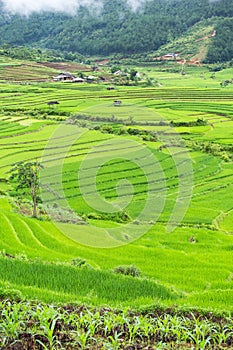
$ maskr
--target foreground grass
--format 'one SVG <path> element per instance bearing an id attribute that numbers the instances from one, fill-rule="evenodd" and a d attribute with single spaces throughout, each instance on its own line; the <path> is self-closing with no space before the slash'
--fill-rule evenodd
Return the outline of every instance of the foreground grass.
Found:
<path id="1" fill-rule="evenodd" d="M 233 341 L 232 333 L 233 321 L 231 317 L 227 316 L 220 317 L 211 313 L 203 314 L 193 311 L 181 311 L 173 309 L 150 309 L 136 313 L 129 310 L 117 311 L 110 310 L 109 308 L 93 309 L 82 306 L 75 306 L 70 304 L 66 306 L 60 306 L 48 305 L 30 302 L 13 302 L 8 300 L 0 302 L 0 343 L 1 349 L 48 349 L 52 350 L 61 349 L 94 349 L 98 350 L 111 349 L 158 349 L 220 349 L 227 348 L 232 349 Z"/>
<path id="2" fill-rule="evenodd" d="M 168 303 L 176 300 L 178 296 L 167 288 L 153 281 L 114 274 L 111 272 L 96 270 L 87 267 L 79 268 L 57 264 L 23 261 L 19 259 L 0 258 L 0 281 L 6 281 L 16 287 L 21 286 L 28 299 L 32 299 L 36 297 L 46 300 L 51 300 L 52 296 L 59 296 L 58 300 L 65 301 L 65 300 L 85 302 L 92 304 L 122 305 L 126 306 L 129 304 L 136 306 L 154 303 L 160 300 L 167 300 Z"/>

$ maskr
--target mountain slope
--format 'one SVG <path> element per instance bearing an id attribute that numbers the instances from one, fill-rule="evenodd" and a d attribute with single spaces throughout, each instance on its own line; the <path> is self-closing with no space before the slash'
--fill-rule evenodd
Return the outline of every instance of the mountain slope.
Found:
<path id="1" fill-rule="evenodd" d="M 80 8 L 76 16 L 59 13 L 34 13 L 28 17 L 22 17 L 18 15 L 9 16 L 1 11 L 0 20 L 0 44 L 8 43 L 12 45 L 32 45 L 70 52 L 77 52 L 87 55 L 107 55 L 119 53 L 124 55 L 148 52 L 157 50 L 163 45 L 173 41 L 181 36 L 190 28 L 201 20 L 216 17 L 222 19 L 222 24 L 226 24 L 223 19 L 233 17 L 233 9 L 231 0 L 220 0 L 216 1 L 202 0 L 154 0 L 148 1 L 137 12 L 133 12 L 124 0 L 104 0 L 104 5 L 101 13 L 96 16 L 85 8 Z M 229 39 L 225 48 L 226 52 L 222 59 L 229 59 L 233 36 L 228 34 Z M 209 61 L 216 61 L 220 57 L 209 53 Z M 216 38 L 218 44 L 225 45 L 224 40 Z"/>
<path id="2" fill-rule="evenodd" d="M 164 60 L 163 54 L 164 56 L 168 53 L 179 53 L 177 57 L 169 58 L 172 60 L 181 63 L 188 62 L 196 64 L 203 62 L 206 58 L 207 53 L 213 45 L 213 41 L 218 32 L 214 29 L 217 27 L 218 20 L 213 18 L 214 19 L 209 19 L 200 21 L 186 31 L 184 35 L 182 35 L 170 42 L 166 44 L 161 46 L 158 51 L 148 54 L 149 58 L 156 60 Z"/>

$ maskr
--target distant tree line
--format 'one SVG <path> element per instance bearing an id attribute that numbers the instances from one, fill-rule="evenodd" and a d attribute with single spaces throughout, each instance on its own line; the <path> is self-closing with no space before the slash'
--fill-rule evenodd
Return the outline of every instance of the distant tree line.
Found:
<path id="1" fill-rule="evenodd" d="M 75 60 L 78 61 L 84 61 L 84 57 L 81 55 L 77 53 L 62 52 L 58 50 L 48 49 L 33 48 L 25 46 L 12 46 L 9 44 L 4 44 L 0 46 L 0 56 L 2 55 L 21 60 L 38 61 L 47 61 L 54 62 L 71 61 Z"/>

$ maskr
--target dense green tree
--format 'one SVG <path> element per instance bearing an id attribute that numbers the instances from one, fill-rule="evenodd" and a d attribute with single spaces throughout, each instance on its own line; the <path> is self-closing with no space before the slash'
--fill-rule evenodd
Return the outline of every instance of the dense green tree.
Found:
<path id="1" fill-rule="evenodd" d="M 224 18 L 226 19 L 221 19 L 218 23 L 216 27 L 216 35 L 213 39 L 212 44 L 209 48 L 206 59 L 207 64 L 208 63 L 214 63 L 230 61 L 233 57 L 233 18 Z"/>
<path id="2" fill-rule="evenodd" d="M 40 187 L 39 180 L 39 176 L 40 170 L 43 166 L 37 161 L 33 162 L 18 162 L 12 167 L 11 172 L 10 181 L 16 184 L 16 191 L 22 195 L 27 196 L 28 194 L 31 198 L 33 205 L 33 217 L 37 217 L 38 196 Z"/>

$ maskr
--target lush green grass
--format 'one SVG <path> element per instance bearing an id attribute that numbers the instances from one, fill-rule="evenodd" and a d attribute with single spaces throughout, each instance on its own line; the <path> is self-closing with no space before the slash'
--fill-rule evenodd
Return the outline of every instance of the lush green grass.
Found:
<path id="1" fill-rule="evenodd" d="M 106 272 L 84 268 L 77 268 L 69 266 L 43 264 L 38 262 L 30 263 L 6 258 L 1 260 L 1 266 L 0 277 L 1 281 L 6 281 L 16 288 L 23 285 L 26 297 L 31 299 L 40 297 L 40 294 L 35 295 L 35 289 L 44 291 L 43 296 L 47 301 L 51 301 L 54 294 L 58 296 L 55 301 L 77 301 L 77 295 L 80 302 L 87 302 L 93 304 L 119 305 L 126 306 L 133 301 L 133 306 L 145 305 L 145 301 L 150 304 L 155 303 L 161 300 L 174 301 L 178 297 L 167 288 L 152 281 L 117 275 L 110 272 Z M 61 298 L 58 297 L 61 292 Z"/>
<path id="2" fill-rule="evenodd" d="M 223 233 L 202 228 L 183 227 L 170 234 L 166 233 L 162 225 L 157 225 L 146 235 L 134 243 L 117 249 L 99 249 L 82 246 L 70 240 L 65 236 L 51 223 L 41 222 L 14 214 L 9 212 L 9 208 L 4 208 L 1 215 L 1 250 L 16 255 L 24 254 L 33 259 L 39 257 L 43 260 L 71 262 L 71 258 L 78 257 L 82 258 L 98 270 L 80 269 L 65 265 L 47 265 L 41 262 L 31 263 L 25 260 L 3 259 L 1 263 L 1 280 L 12 288 L 21 290 L 27 298 L 37 298 L 48 301 L 85 301 L 92 304 L 127 305 L 138 307 L 142 305 L 164 303 L 168 305 L 174 302 L 172 289 L 176 290 L 178 294 L 174 303 L 181 305 L 209 307 L 222 310 L 231 308 L 231 290 L 232 286 L 231 277 L 232 238 Z M 133 264 L 142 270 L 143 277 L 151 278 L 150 282 L 143 279 L 136 280 L 131 277 L 115 277 L 109 272 L 101 272 L 101 270 L 109 271 L 115 267 L 123 264 L 128 265 Z M 157 283 L 162 286 L 166 286 L 162 295 L 160 289 L 154 289 L 153 294 L 150 288 L 156 288 Z M 106 294 L 105 284 L 104 280 L 108 280 L 112 285 Z M 198 243 L 190 244 L 189 237 L 194 235 Z M 137 284 L 141 294 L 136 297 Z M 88 289 L 92 297 L 85 297 Z M 5 263 L 8 267 L 6 274 Z M 127 297 L 120 293 L 127 293 Z M 86 230 L 84 225 L 81 230 Z"/>

